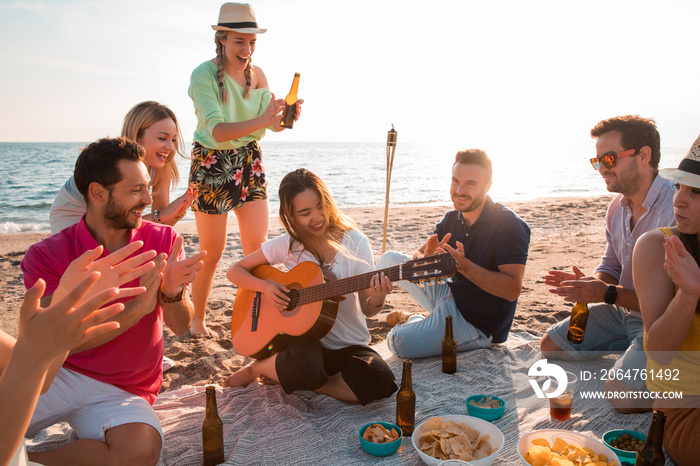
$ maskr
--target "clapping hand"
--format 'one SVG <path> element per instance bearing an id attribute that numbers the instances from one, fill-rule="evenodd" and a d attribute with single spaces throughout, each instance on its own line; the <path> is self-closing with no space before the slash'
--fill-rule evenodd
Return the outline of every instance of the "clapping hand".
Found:
<path id="1" fill-rule="evenodd" d="M 79 304 L 110 288 L 118 288 L 117 298 L 131 297 L 144 291 L 140 288 L 129 288 L 119 289 L 120 286 L 142 276 L 155 266 L 153 260 L 156 254 L 154 250 L 146 251 L 131 258 L 127 258 L 143 246 L 143 241 L 135 241 L 113 253 L 98 260 L 103 251 L 102 245 L 87 251 L 71 263 L 63 274 L 58 286 L 53 294 L 52 301 L 56 301 L 61 299 L 74 289 L 75 285 L 93 272 L 100 272 L 97 282 L 87 289 L 86 293 Z"/>
<path id="2" fill-rule="evenodd" d="M 700 268 L 694 258 L 688 253 L 680 239 L 676 236 L 666 236 L 664 244 L 665 255 L 664 268 L 669 277 L 681 290 L 694 296 L 700 296 Z"/>
<path id="3" fill-rule="evenodd" d="M 175 241 L 172 251 L 168 257 L 163 270 L 163 278 L 160 289 L 165 296 L 174 296 L 180 293 L 184 286 L 192 282 L 203 265 L 203 259 L 206 255 L 206 251 L 201 251 L 197 254 L 188 258 L 181 260 L 178 259 L 183 247 L 183 238 L 178 236 Z"/>

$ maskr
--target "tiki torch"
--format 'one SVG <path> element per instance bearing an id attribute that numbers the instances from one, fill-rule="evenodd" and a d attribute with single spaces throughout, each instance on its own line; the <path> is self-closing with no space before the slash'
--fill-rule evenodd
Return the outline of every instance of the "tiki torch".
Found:
<path id="1" fill-rule="evenodd" d="M 386 251 L 386 243 L 388 220 L 389 197 L 390 189 L 391 177 L 393 166 L 396 145 L 397 143 L 397 133 L 392 123 L 392 128 L 388 131 L 386 153 L 387 162 L 386 175 L 386 187 L 384 219 L 383 242 L 382 254 Z"/>

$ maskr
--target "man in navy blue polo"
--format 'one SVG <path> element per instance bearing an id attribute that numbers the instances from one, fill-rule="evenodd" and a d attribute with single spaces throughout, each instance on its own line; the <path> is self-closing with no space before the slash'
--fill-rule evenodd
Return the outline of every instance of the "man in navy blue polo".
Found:
<path id="1" fill-rule="evenodd" d="M 457 273 L 447 284 L 421 287 L 406 281 L 397 281 L 428 312 L 411 315 L 396 310 L 388 316 L 387 322 L 394 327 L 387 336 L 388 348 L 401 359 L 441 355 L 446 316 L 451 314 L 458 351 L 466 351 L 485 347 L 506 341 L 514 316 L 518 298 L 521 291 L 530 240 L 530 228 L 518 215 L 503 205 L 496 203 L 487 195 L 492 183 L 492 164 L 485 152 L 476 148 L 457 153 L 453 167 L 450 192 L 455 210 L 448 212 L 435 229 L 434 233 L 420 249 L 411 256 L 398 252 L 387 252 L 378 260 L 377 269 L 389 267 L 420 257 L 432 255 L 443 250 L 452 254 L 457 264 Z"/>

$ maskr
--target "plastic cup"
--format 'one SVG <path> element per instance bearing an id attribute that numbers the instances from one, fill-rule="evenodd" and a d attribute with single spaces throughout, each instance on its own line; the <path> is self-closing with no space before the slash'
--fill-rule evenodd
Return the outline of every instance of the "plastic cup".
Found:
<path id="1" fill-rule="evenodd" d="M 564 421 L 570 418 L 575 390 L 575 386 L 578 379 L 576 375 L 570 372 L 566 371 L 567 383 L 565 390 L 560 396 L 553 398 L 549 398 L 550 406 L 550 416 L 554 419 L 560 421 Z M 552 383 L 557 383 L 554 379 Z"/>

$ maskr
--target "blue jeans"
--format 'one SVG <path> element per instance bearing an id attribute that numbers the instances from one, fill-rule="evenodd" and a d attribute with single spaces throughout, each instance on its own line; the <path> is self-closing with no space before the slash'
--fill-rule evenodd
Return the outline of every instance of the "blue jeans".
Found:
<path id="1" fill-rule="evenodd" d="M 454 337 L 457 343 L 457 351 L 462 352 L 491 346 L 491 340 L 482 332 L 464 319 L 457 307 L 448 284 L 439 284 L 419 286 L 404 279 L 395 283 L 405 289 L 430 315 L 426 317 L 419 315 L 412 315 L 406 323 L 396 325 L 389 333 L 387 337 L 387 344 L 390 350 L 399 358 L 408 359 L 442 355 L 442 342 L 445 331 L 445 316 L 452 315 Z M 397 265 L 410 260 L 411 256 L 397 252 L 391 251 L 382 255 L 376 265 L 377 270 Z"/>
<path id="2" fill-rule="evenodd" d="M 629 369 L 645 369 L 647 360 L 643 344 L 643 324 L 641 319 L 629 315 L 619 306 L 601 303 L 589 304 L 589 313 L 584 340 L 581 344 L 573 345 L 566 339 L 570 317 L 550 327 L 547 334 L 554 343 L 576 360 L 582 360 L 596 358 L 612 352 L 623 352 L 613 367 L 625 371 Z M 646 386 L 643 378 L 633 378 L 624 382 L 640 390 L 644 390 Z"/>

